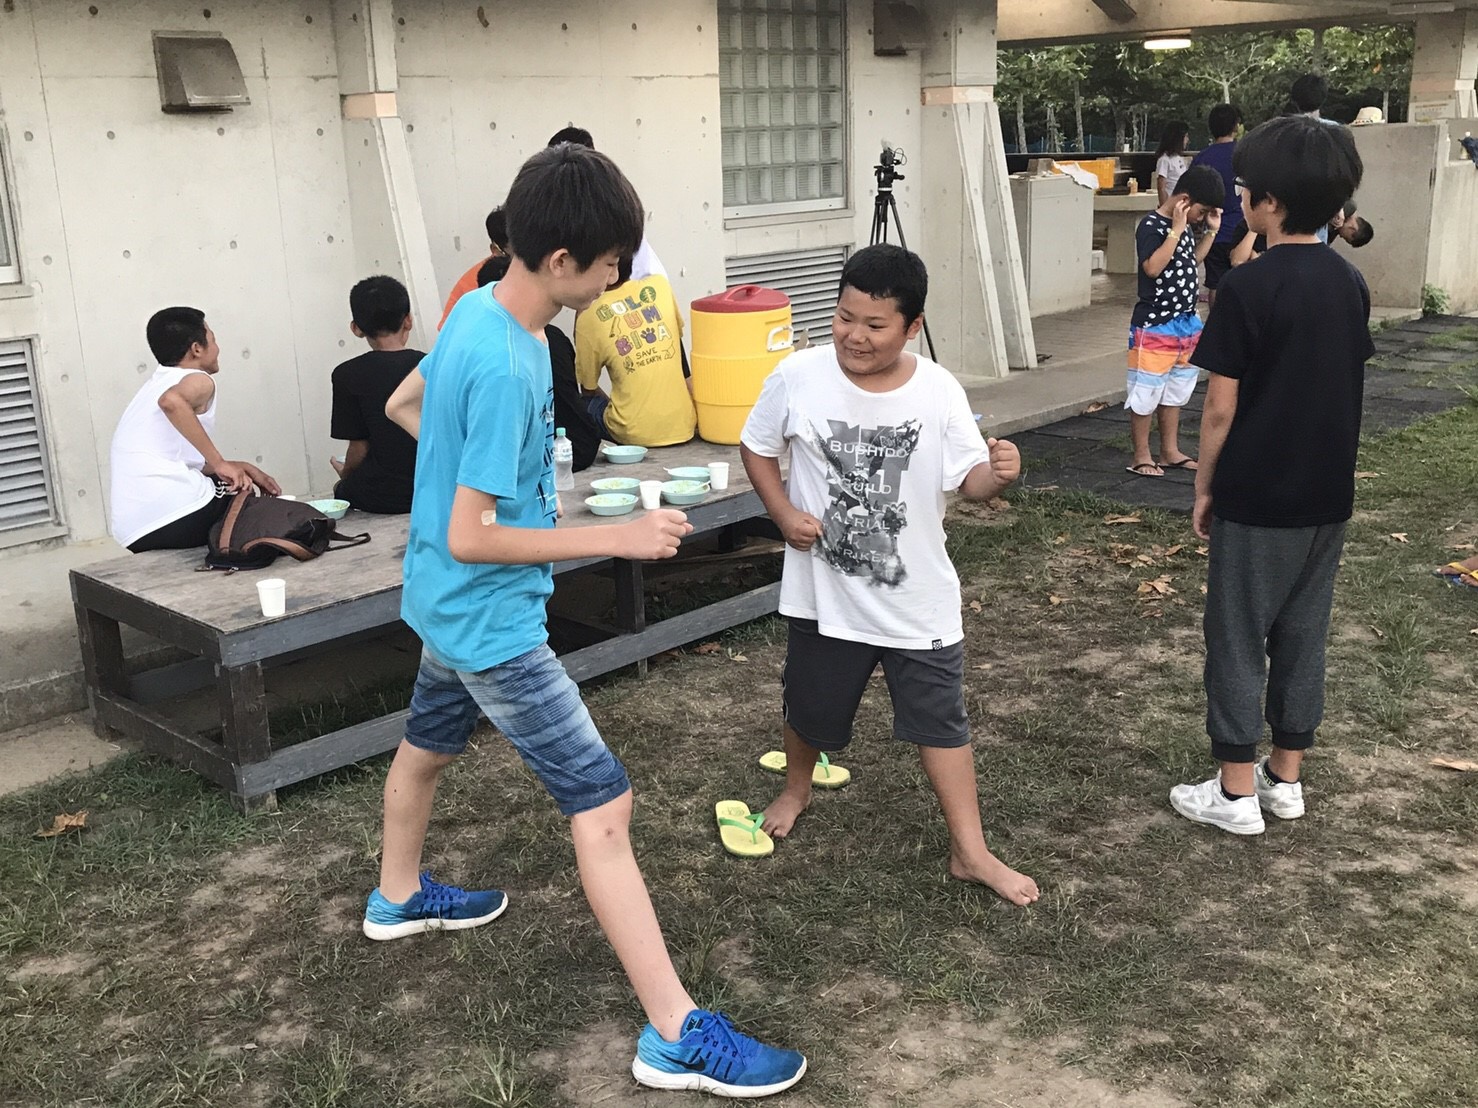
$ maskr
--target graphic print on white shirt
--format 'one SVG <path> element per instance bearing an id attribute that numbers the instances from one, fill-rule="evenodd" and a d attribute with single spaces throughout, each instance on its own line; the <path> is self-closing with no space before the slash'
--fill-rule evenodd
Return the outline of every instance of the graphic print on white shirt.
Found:
<path id="1" fill-rule="evenodd" d="M 827 481 L 829 503 L 823 517 L 819 546 L 822 557 L 835 569 L 850 576 L 869 578 L 873 584 L 896 587 L 907 577 L 907 568 L 899 553 L 899 535 L 907 525 L 907 505 L 900 498 L 902 477 L 919 442 L 920 424 L 915 418 L 899 425 L 868 428 L 831 420 L 829 434 L 817 434 L 817 445 L 828 466 Z"/>

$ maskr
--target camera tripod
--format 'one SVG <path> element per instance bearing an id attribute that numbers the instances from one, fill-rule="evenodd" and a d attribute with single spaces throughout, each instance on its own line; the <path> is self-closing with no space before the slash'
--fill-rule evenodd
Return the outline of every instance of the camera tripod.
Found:
<path id="1" fill-rule="evenodd" d="M 896 150 L 884 142 L 879 163 L 873 167 L 877 189 L 874 201 L 874 208 L 870 231 L 869 246 L 888 242 L 890 213 L 899 244 L 904 250 L 908 249 L 893 191 L 893 183 L 906 177 L 895 168 L 907 164 L 906 156 L 902 150 Z M 937 360 L 926 316 L 923 321 L 923 332 L 930 359 Z"/>

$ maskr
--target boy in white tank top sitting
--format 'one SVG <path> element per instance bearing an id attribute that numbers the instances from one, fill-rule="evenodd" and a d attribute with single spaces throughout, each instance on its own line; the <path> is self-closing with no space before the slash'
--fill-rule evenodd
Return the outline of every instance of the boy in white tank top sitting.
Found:
<path id="1" fill-rule="evenodd" d="M 281 492 L 278 482 L 249 462 L 225 460 L 210 438 L 215 425 L 215 375 L 219 370 L 220 349 L 202 311 L 188 307 L 170 307 L 153 314 L 146 328 L 147 342 L 160 365 L 134 396 L 121 418 L 111 443 L 110 528 L 113 537 L 132 552 L 205 547 L 210 527 L 226 512 L 229 494 L 254 486 L 274 496 Z"/>

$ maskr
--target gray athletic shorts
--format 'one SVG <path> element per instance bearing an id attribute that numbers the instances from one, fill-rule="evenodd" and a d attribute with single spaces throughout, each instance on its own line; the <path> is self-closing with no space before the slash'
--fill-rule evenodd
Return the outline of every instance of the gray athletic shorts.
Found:
<path id="1" fill-rule="evenodd" d="M 893 706 L 895 738 L 923 746 L 951 748 L 967 745 L 971 738 L 963 695 L 963 643 L 932 650 L 895 649 L 821 635 L 815 620 L 789 619 L 788 650 L 783 672 L 782 710 L 786 722 L 809 746 L 829 752 L 841 750 L 849 743 L 858 706 L 872 673 L 881 662 Z"/>

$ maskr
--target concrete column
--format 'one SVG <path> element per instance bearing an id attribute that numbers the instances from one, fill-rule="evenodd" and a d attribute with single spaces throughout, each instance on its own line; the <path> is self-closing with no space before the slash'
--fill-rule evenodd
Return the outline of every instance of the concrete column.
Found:
<path id="1" fill-rule="evenodd" d="M 931 270 L 930 323 L 940 359 L 965 380 L 1004 377 L 1009 366 L 1034 366 L 1035 355 L 1020 252 L 1005 171 L 1004 147 L 992 95 L 996 77 L 995 3 L 971 3 L 966 0 L 930 0 L 924 7 L 929 21 L 928 42 L 922 53 L 922 163 L 919 174 L 926 199 L 922 253 Z"/>
<path id="2" fill-rule="evenodd" d="M 1461 10 L 1442 14 L 1419 15 L 1416 20 L 1415 48 L 1410 93 L 1409 122 L 1424 122 L 1457 117 L 1478 117 L 1478 100 L 1475 96 L 1475 83 L 1478 79 L 1478 10 Z"/>
<path id="3" fill-rule="evenodd" d="M 396 63 L 393 0 L 331 0 L 342 107 L 342 127 L 357 270 L 363 277 L 382 272 L 399 277 L 407 287 L 416 324 L 411 343 L 427 350 L 434 341 L 442 309 L 420 197 L 397 104 L 398 72 Z"/>

